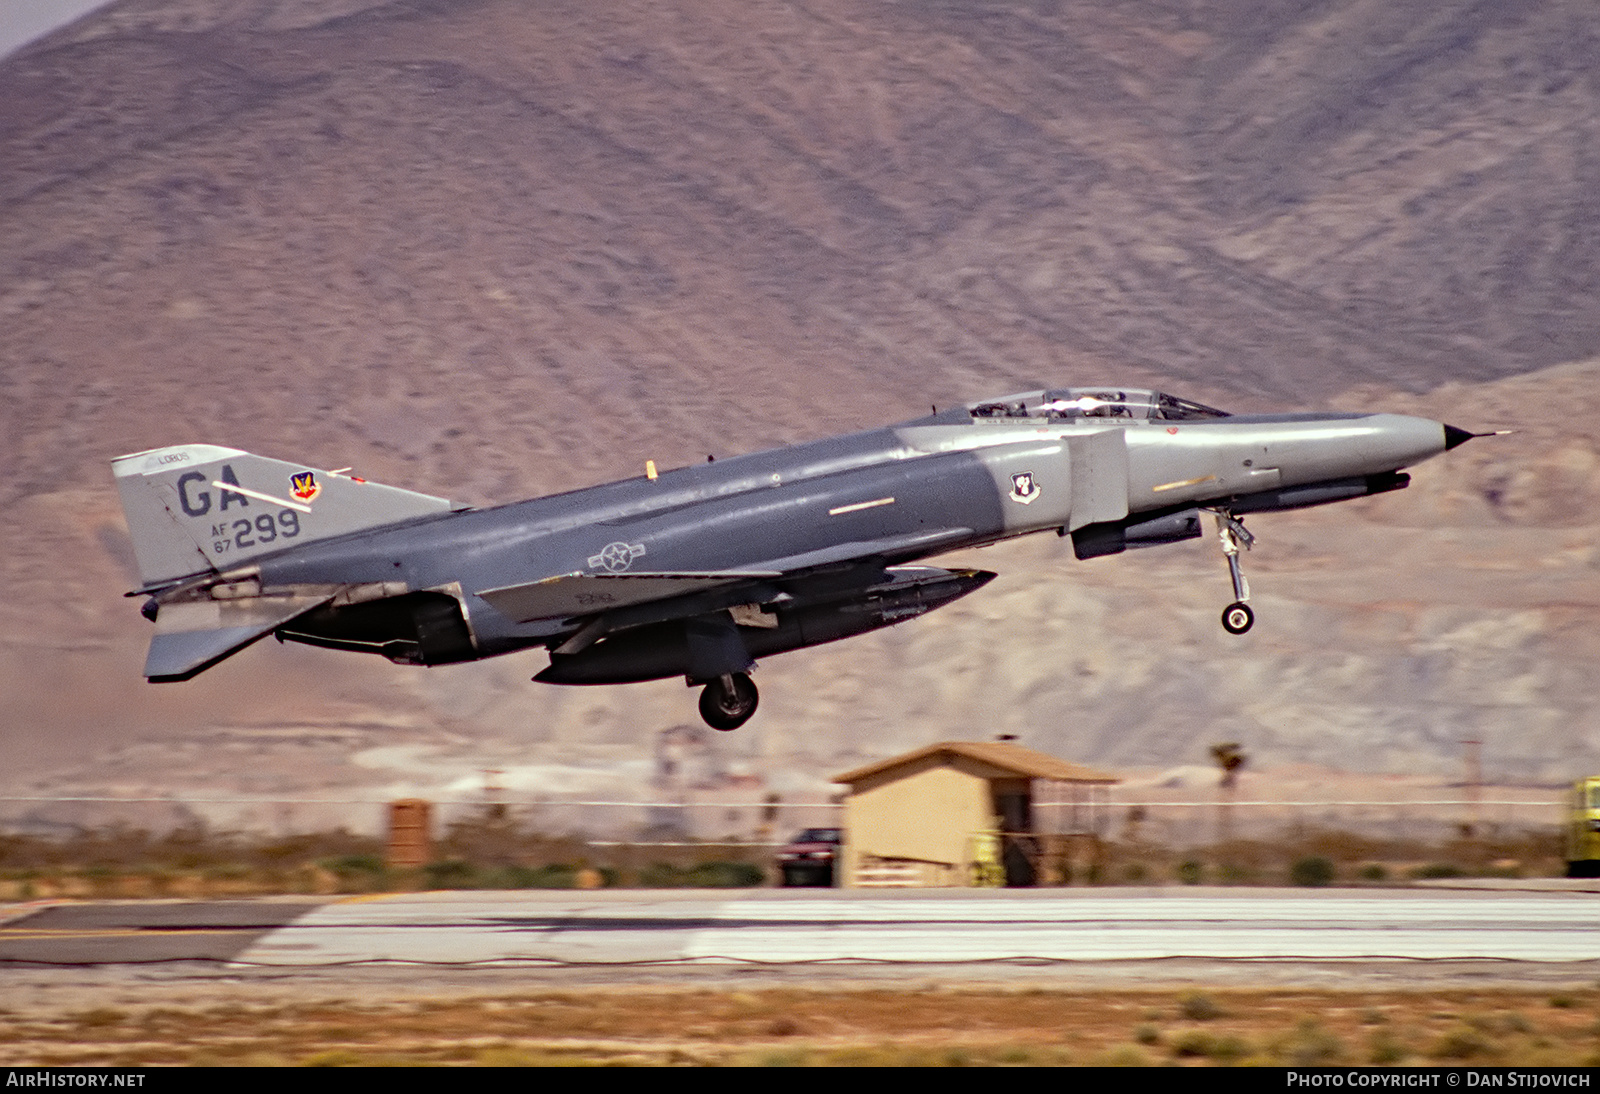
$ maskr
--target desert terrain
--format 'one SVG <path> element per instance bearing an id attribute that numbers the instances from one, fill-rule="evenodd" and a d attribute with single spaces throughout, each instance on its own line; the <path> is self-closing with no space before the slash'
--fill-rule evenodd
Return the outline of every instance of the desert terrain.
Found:
<path id="1" fill-rule="evenodd" d="M 676 680 L 600 690 L 532 685 L 542 655 L 431 670 L 265 642 L 185 685 L 147 686 L 138 675 L 147 636 L 107 461 L 124 452 L 191 440 L 222 443 L 485 505 L 687 463 L 907 419 L 936 406 L 1048 383 L 1144 383 L 1235 410 L 1387 409 L 1517 434 L 1475 442 L 1419 468 L 1406 492 L 1310 512 L 1251 518 L 1260 542 L 1247 560 L 1261 622 L 1242 640 L 1219 629 L 1227 572 L 1210 539 L 1085 563 L 1043 536 L 952 559 L 1002 573 L 980 594 L 904 627 L 764 663 L 762 712 L 741 732 L 702 742 L 711 783 L 821 801 L 833 772 L 935 740 L 1010 732 L 1030 747 L 1144 777 L 1204 765 L 1211 742 L 1243 741 L 1261 785 L 1280 769 L 1460 783 L 1463 739 L 1481 739 L 1484 780 L 1546 792 L 1600 767 L 1594 669 L 1600 650 L 1600 453 L 1599 30 L 1579 0 L 1508 5 L 1448 0 L 1421 13 L 1372 0 L 880 3 L 840 0 L 673 5 L 329 0 L 120 0 L 0 61 L 0 752 L 0 813 L 37 829 L 97 822 L 370 823 L 370 814 L 224 802 L 475 795 L 487 769 L 522 797 L 651 795 L 663 741 L 694 721 L 692 695 Z M 24 798 L 168 798 L 136 814 Z"/>

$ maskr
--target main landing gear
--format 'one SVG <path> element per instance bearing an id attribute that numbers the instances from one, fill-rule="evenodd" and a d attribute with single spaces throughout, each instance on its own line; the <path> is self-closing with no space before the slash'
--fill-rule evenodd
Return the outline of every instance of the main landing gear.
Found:
<path id="1" fill-rule="evenodd" d="M 752 717 L 757 708 L 759 700 L 758 690 L 748 674 L 740 672 L 722 675 L 707 681 L 699 702 L 700 713 L 709 726 L 722 732 L 739 728 Z"/>
<path id="2" fill-rule="evenodd" d="M 1249 588 L 1243 573 L 1239 557 L 1241 546 L 1248 551 L 1256 538 L 1244 528 L 1242 521 L 1226 510 L 1214 510 L 1215 517 L 1222 550 L 1228 561 L 1235 601 L 1224 609 L 1221 618 L 1223 628 L 1230 634 L 1240 635 L 1250 631 L 1255 619 L 1254 613 L 1248 604 Z"/>

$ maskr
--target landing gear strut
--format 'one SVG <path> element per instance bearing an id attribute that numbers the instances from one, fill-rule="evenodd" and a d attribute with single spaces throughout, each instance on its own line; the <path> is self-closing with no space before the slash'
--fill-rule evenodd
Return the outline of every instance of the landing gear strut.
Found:
<path id="1" fill-rule="evenodd" d="M 699 710 L 706 723 L 712 728 L 723 731 L 733 730 L 747 722 L 755 713 L 759 700 L 757 687 L 746 673 L 731 673 L 707 681 L 699 702 Z"/>
<path id="2" fill-rule="evenodd" d="M 1233 514 L 1225 510 L 1215 510 L 1214 514 L 1222 550 L 1228 562 L 1235 600 L 1223 611 L 1221 619 L 1223 628 L 1230 634 L 1239 635 L 1248 632 L 1254 624 L 1254 613 L 1248 604 L 1249 588 L 1243 573 L 1239 557 L 1241 544 L 1246 551 L 1252 547 L 1255 538 Z"/>

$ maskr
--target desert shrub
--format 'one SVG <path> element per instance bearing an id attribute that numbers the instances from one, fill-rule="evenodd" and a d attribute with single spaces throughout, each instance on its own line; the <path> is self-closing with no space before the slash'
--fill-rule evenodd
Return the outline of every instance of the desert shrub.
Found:
<path id="1" fill-rule="evenodd" d="M 1468 1024 L 1486 1034 L 1503 1035 L 1532 1032 L 1532 1027 L 1527 1018 L 1519 1012 L 1508 1011 L 1487 1015 L 1479 1015 L 1468 1019 Z"/>
<path id="2" fill-rule="evenodd" d="M 1179 998 L 1179 1013 L 1183 1018 L 1193 1021 L 1207 1021 L 1223 1016 L 1223 1009 L 1210 997 L 1200 992 L 1189 992 Z"/>
<path id="3" fill-rule="evenodd" d="M 1309 887 L 1322 887 L 1331 884 L 1334 879 L 1334 865 L 1328 858 L 1320 856 L 1308 856 L 1297 860 L 1291 865 L 1290 878 L 1294 885 Z"/>
<path id="4" fill-rule="evenodd" d="M 1482 1060 L 1498 1054 L 1498 1046 L 1479 1030 L 1469 1025 L 1461 1025 L 1442 1034 L 1429 1049 L 1429 1055 L 1436 1059 L 1447 1060 Z"/>
<path id="5" fill-rule="evenodd" d="M 324 860 L 320 865 L 334 875 L 341 889 L 348 890 L 369 891 L 383 887 L 387 880 L 388 871 L 382 857 L 369 854 L 352 854 Z"/>
<path id="6" fill-rule="evenodd" d="M 1091 1066 L 1104 1067 L 1151 1067 L 1152 1061 L 1148 1054 L 1136 1045 L 1119 1045 L 1103 1052 L 1090 1060 Z"/>
<path id="7" fill-rule="evenodd" d="M 1251 1049 L 1248 1043 L 1238 1036 L 1212 1033 L 1199 1030 L 1191 1030 L 1180 1035 L 1175 1041 L 1173 1047 L 1175 1055 L 1182 1057 L 1195 1057 L 1211 1059 L 1224 1064 L 1231 1064 L 1251 1054 Z"/>
<path id="8" fill-rule="evenodd" d="M 512 865 L 497 871 L 491 876 L 490 885 L 496 888 L 526 888 L 563 889 L 576 887 L 577 867 L 570 864 L 558 863 L 539 867 Z"/>
<path id="9" fill-rule="evenodd" d="M 1378 1030 L 1373 1033 L 1369 1043 L 1368 1063 L 1379 1065 L 1391 1065 L 1398 1064 L 1410 1054 L 1406 1046 L 1390 1030 Z"/>
<path id="10" fill-rule="evenodd" d="M 714 861 L 697 864 L 686 868 L 663 862 L 653 863 L 639 872 L 638 882 L 642 887 L 657 888 L 678 887 L 719 888 L 752 887 L 763 883 L 765 875 L 761 868 L 748 863 L 724 861 Z"/>
<path id="11" fill-rule="evenodd" d="M 1416 879 L 1436 879 L 1457 878 L 1463 876 L 1461 868 L 1451 863 L 1441 862 L 1436 862 L 1417 867 L 1411 872 L 1411 876 Z"/>
<path id="12" fill-rule="evenodd" d="M 1334 1035 L 1320 1026 L 1314 1019 L 1307 1018 L 1298 1025 L 1292 1034 L 1281 1040 L 1277 1046 L 1277 1053 L 1283 1062 L 1291 1066 L 1324 1066 L 1339 1063 L 1345 1055 L 1343 1043 Z"/>
<path id="13" fill-rule="evenodd" d="M 471 863 L 458 859 L 451 859 L 427 864 L 423 870 L 427 886 L 434 889 L 457 889 L 474 887 L 477 871 Z"/>

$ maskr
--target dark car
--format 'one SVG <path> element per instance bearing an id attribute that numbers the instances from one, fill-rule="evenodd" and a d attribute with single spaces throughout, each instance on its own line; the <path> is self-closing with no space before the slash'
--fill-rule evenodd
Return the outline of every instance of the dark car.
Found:
<path id="1" fill-rule="evenodd" d="M 816 886 L 825 887 L 833 885 L 835 862 L 842 839 L 842 828 L 808 828 L 780 850 L 777 857 L 782 879 L 781 884 L 786 887 Z"/>

